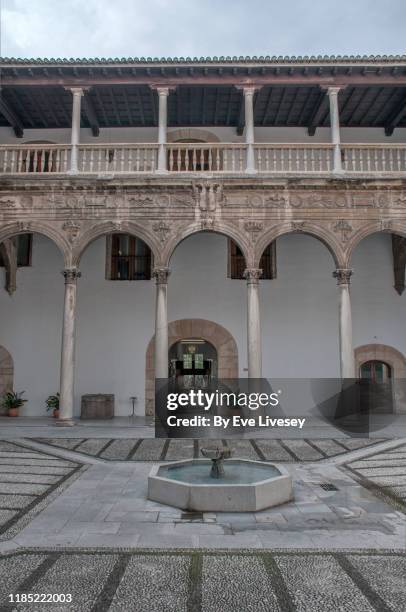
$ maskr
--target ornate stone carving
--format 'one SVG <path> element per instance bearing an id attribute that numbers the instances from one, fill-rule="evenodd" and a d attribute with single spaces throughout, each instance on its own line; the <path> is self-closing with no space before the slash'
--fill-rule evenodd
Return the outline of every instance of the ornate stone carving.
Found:
<path id="1" fill-rule="evenodd" d="M 381 230 L 384 231 L 390 230 L 392 228 L 393 222 L 391 219 L 382 219 L 380 223 Z"/>
<path id="2" fill-rule="evenodd" d="M 246 221 L 244 224 L 244 228 L 246 232 L 250 234 L 252 242 L 255 243 L 257 239 L 258 235 L 263 229 L 263 227 L 264 227 L 262 222 L 254 221 Z"/>
<path id="3" fill-rule="evenodd" d="M 77 279 L 81 277 L 81 272 L 76 268 L 67 268 L 62 271 L 62 273 L 65 279 L 65 284 L 75 284 L 77 280 Z"/>
<path id="4" fill-rule="evenodd" d="M 219 205 L 222 199 L 222 185 L 218 183 L 204 182 L 193 184 L 193 193 L 196 201 L 201 212 L 214 212 Z"/>
<path id="5" fill-rule="evenodd" d="M 339 220 L 334 224 L 333 225 L 333 229 L 335 233 L 341 234 L 341 241 L 343 244 L 347 243 L 350 238 L 350 234 L 353 232 L 353 228 L 349 222 L 343 219 L 340 220 Z"/>
<path id="6" fill-rule="evenodd" d="M 349 269 L 339 268 L 340 269 L 336 269 L 333 273 L 333 277 L 337 279 L 337 285 L 349 285 L 350 283 L 350 279 L 353 273 L 353 269 Z"/>
<path id="7" fill-rule="evenodd" d="M 19 233 L 20 232 L 29 232 L 31 228 L 31 222 L 27 221 L 19 221 L 17 224 Z"/>
<path id="8" fill-rule="evenodd" d="M 305 226 L 305 222 L 303 221 L 291 221 L 290 226 L 291 224 L 291 229 L 293 233 L 300 233 L 304 232 Z"/>
<path id="9" fill-rule="evenodd" d="M 79 233 L 81 227 L 79 222 L 71 220 L 68 220 L 63 224 L 62 229 L 66 232 L 68 237 L 68 241 L 71 243 L 75 242 L 76 239 Z"/>
<path id="10" fill-rule="evenodd" d="M 157 234 L 161 242 L 166 242 L 168 235 L 170 232 L 170 226 L 166 223 L 164 221 L 160 221 L 158 222 L 153 224 L 152 227 L 153 231 Z"/>
<path id="11" fill-rule="evenodd" d="M 247 280 L 248 284 L 251 284 L 258 283 L 260 278 L 261 278 L 263 270 L 258 268 L 248 268 L 244 270 L 244 274 L 243 275 L 246 280 Z"/>
<path id="12" fill-rule="evenodd" d="M 205 217 L 201 219 L 201 226 L 202 230 L 209 230 L 213 229 L 214 223 L 214 218 L 212 217 Z"/>
<path id="13" fill-rule="evenodd" d="M 154 268 L 152 272 L 152 276 L 156 279 L 156 284 L 167 284 L 168 277 L 170 273 L 170 272 L 169 268 L 165 267 L 156 267 L 158 268 Z"/>
<path id="14" fill-rule="evenodd" d="M 0 201 L 0 209 L 13 209 L 17 207 L 17 200 L 14 198 L 1 198 Z"/>

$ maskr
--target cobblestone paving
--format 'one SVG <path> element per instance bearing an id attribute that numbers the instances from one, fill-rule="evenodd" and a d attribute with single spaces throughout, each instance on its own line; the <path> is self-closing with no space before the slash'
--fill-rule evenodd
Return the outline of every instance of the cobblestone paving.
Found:
<path id="1" fill-rule="evenodd" d="M 406 444 L 393 449 L 371 455 L 369 457 L 346 464 L 345 467 L 357 478 L 360 483 L 384 496 L 387 500 L 392 501 L 401 509 L 406 510 Z"/>
<path id="2" fill-rule="evenodd" d="M 88 439 L 34 438 L 38 442 L 63 449 L 67 449 L 111 461 L 171 461 L 191 458 L 200 456 L 200 447 L 221 444 L 228 445 L 238 457 L 263 461 L 296 462 L 317 461 L 343 454 L 350 451 L 376 444 L 386 439 L 350 439 L 346 438 L 338 440 L 329 439 L 295 440 L 270 440 L 266 439 L 234 440 L 153 439 L 149 438 L 139 439 Z"/>
<path id="3" fill-rule="evenodd" d="M 215 552 L 183 550 L 177 552 L 142 550 L 130 553 L 123 549 L 110 551 L 84 550 L 77 551 L 32 549 L 0 556 L 0 607 L 2 611 L 21 610 L 36 612 L 55 610 L 82 612 L 128 611 L 135 612 L 276 612 L 403 612 L 406 608 L 406 589 L 404 579 L 406 572 L 406 557 L 390 551 L 373 552 L 247 551 L 219 551 Z M 24 593 L 72 594 L 72 604 L 28 603 L 10 604 L 8 595 Z"/>
<path id="4" fill-rule="evenodd" d="M 38 452 L 13 442 L 0 441 L 0 540 L 6 540 L 13 536 L 44 506 L 49 495 L 59 493 L 81 469 L 82 465 L 76 462 L 61 459 L 43 452 Z"/>

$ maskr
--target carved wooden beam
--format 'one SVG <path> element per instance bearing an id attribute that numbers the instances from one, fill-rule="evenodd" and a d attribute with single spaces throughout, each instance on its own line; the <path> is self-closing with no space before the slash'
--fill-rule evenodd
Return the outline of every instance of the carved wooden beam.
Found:
<path id="1" fill-rule="evenodd" d="M 5 118 L 12 127 L 17 138 L 23 138 L 24 127 L 22 122 L 15 112 L 11 107 L 5 100 L 0 91 L 0 112 Z"/>
<path id="2" fill-rule="evenodd" d="M 0 253 L 5 267 L 6 275 L 6 279 L 5 288 L 10 295 L 11 295 L 15 292 L 17 287 L 16 283 L 17 267 L 17 251 L 15 241 L 12 239 L 5 239 L 0 245 Z"/>
<path id="3" fill-rule="evenodd" d="M 393 234 L 392 235 L 392 246 L 393 258 L 394 280 L 394 286 L 398 294 L 401 296 L 405 288 L 405 277 L 406 255 L 406 238 Z"/>
<path id="4" fill-rule="evenodd" d="M 406 114 L 406 93 L 402 98 L 399 103 L 391 114 L 385 126 L 385 136 L 391 136 L 395 128 L 400 122 Z"/>

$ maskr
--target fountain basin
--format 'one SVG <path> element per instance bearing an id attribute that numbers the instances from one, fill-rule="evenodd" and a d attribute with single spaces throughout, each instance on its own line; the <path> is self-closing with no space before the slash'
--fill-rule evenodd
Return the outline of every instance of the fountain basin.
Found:
<path id="1" fill-rule="evenodd" d="M 229 459 L 224 461 L 225 475 L 221 478 L 210 478 L 211 462 L 204 459 L 194 459 L 173 462 L 159 465 L 153 467 L 148 478 L 148 499 L 186 510 L 213 512 L 249 512 L 258 511 L 285 503 L 293 499 L 292 478 L 285 468 L 264 462 L 241 459 Z"/>

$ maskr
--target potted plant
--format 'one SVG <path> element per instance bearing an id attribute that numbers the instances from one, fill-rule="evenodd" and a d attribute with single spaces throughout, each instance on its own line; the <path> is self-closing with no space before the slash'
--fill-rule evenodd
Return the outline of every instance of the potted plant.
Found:
<path id="1" fill-rule="evenodd" d="M 61 394 L 57 393 L 55 395 L 51 395 L 47 398 L 46 403 L 47 407 L 47 411 L 52 410 L 53 410 L 53 417 L 55 418 L 59 418 L 59 409 L 60 395 Z"/>
<path id="2" fill-rule="evenodd" d="M 7 409 L 8 415 L 10 417 L 19 417 L 19 408 L 23 406 L 27 401 L 26 399 L 22 399 L 22 395 L 26 392 L 19 392 L 11 391 L 5 393 L 2 398 L 2 406 Z"/>

